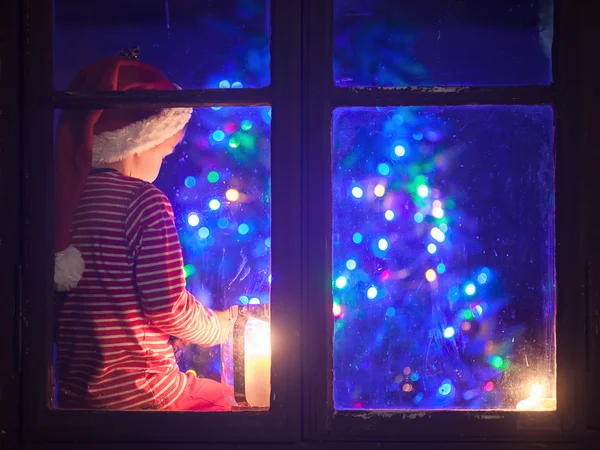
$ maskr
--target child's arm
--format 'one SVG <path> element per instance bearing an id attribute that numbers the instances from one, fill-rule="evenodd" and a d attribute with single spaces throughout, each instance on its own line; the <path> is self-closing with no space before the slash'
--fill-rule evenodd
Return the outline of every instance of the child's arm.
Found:
<path id="1" fill-rule="evenodd" d="M 204 308 L 186 289 L 181 248 L 174 223 L 171 205 L 163 193 L 149 183 L 141 188 L 132 201 L 126 221 L 126 232 L 130 245 L 131 253 L 136 265 L 135 282 L 140 295 L 144 314 L 160 329 L 165 333 L 195 344 L 206 346 L 216 346 L 221 340 L 221 326 L 217 316 L 212 310 Z"/>

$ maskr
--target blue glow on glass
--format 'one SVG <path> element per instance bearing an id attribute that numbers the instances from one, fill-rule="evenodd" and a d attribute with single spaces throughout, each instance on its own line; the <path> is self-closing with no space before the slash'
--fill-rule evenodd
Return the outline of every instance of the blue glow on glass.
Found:
<path id="1" fill-rule="evenodd" d="M 356 260 L 350 259 L 346 261 L 346 266 L 348 270 L 354 270 L 357 266 Z"/>
<path id="2" fill-rule="evenodd" d="M 225 136 L 224 132 L 220 130 L 216 130 L 213 134 L 212 136 L 215 141 L 218 142 L 222 141 L 225 137 Z"/>
<path id="3" fill-rule="evenodd" d="M 247 224 L 243 223 L 238 226 L 238 233 L 242 235 L 246 235 L 249 231 L 249 227 Z"/>
<path id="4" fill-rule="evenodd" d="M 209 236 L 210 232 L 208 228 L 207 227 L 203 227 L 198 230 L 198 236 L 203 239 L 205 239 Z"/>
<path id="5" fill-rule="evenodd" d="M 194 187 L 196 183 L 196 179 L 192 176 L 187 176 L 184 181 L 184 185 L 189 188 L 190 188 Z"/>
<path id="6" fill-rule="evenodd" d="M 353 238 L 352 237 L 354 243 L 359 244 L 362 242 L 363 238 L 362 234 L 357 232 L 358 233 L 354 233 Z"/>
<path id="7" fill-rule="evenodd" d="M 381 175 L 385 176 L 389 175 L 390 171 L 390 167 L 388 164 L 384 163 L 380 163 L 378 166 L 378 171 Z"/>
<path id="8" fill-rule="evenodd" d="M 424 219 L 424 215 L 422 213 L 418 212 L 414 215 L 414 221 L 417 223 L 422 223 Z"/>

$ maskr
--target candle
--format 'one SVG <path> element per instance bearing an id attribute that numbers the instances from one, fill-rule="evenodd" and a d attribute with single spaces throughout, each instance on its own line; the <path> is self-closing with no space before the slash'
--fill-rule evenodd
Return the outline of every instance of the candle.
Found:
<path id="1" fill-rule="evenodd" d="M 545 389 L 543 385 L 539 383 L 533 383 L 530 387 L 530 393 L 529 397 L 518 402 L 515 409 L 525 411 L 556 411 L 556 399 L 552 398 L 544 397 Z"/>
<path id="2" fill-rule="evenodd" d="M 250 406 L 255 407 L 270 407 L 270 382 L 271 360 L 270 327 L 268 322 L 250 317 L 247 324 L 245 340 L 245 389 L 246 399 Z"/>

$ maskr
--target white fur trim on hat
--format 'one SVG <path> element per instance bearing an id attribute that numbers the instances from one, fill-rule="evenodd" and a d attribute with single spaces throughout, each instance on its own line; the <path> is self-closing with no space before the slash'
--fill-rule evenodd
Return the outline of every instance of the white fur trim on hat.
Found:
<path id="1" fill-rule="evenodd" d="M 72 246 L 67 247 L 69 248 L 55 254 L 55 265 L 54 280 L 55 290 L 61 292 L 68 291 L 76 287 L 82 277 L 84 270 L 84 261 L 79 250 Z"/>
<path id="2" fill-rule="evenodd" d="M 156 115 L 152 116 L 145 120 L 133 123 L 121 129 L 102 133 L 93 138 L 92 165 L 108 164 L 120 161 L 136 153 L 142 153 L 153 148 L 162 143 L 183 129 L 191 118 L 192 108 L 166 108 Z"/>

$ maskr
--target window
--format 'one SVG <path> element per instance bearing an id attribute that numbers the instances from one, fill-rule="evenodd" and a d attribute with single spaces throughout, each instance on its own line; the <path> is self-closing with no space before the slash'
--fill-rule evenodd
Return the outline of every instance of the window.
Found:
<path id="1" fill-rule="evenodd" d="M 135 263 L 136 293 L 149 286 L 142 311 L 134 319 L 116 292 L 100 303 L 91 293 L 87 304 L 81 302 L 87 286 L 93 290 L 95 277 L 83 277 L 77 294 L 52 297 L 52 280 L 44 268 L 25 296 L 41 299 L 37 308 L 26 313 L 38 331 L 24 336 L 31 353 L 24 366 L 24 379 L 33 387 L 25 396 L 28 431 L 34 439 L 100 440 L 141 436 L 138 430 L 124 424 L 144 419 L 144 440 L 174 440 L 223 441 L 223 428 L 234 434 L 228 441 L 278 441 L 291 439 L 298 430 L 299 370 L 290 368 L 299 365 L 300 255 L 300 128 L 288 130 L 287 123 L 300 123 L 300 2 L 289 2 L 285 10 L 265 0 L 236 0 L 228 2 L 150 2 L 141 10 L 136 2 L 111 2 L 99 8 L 61 0 L 36 13 L 36 52 L 54 56 L 54 63 L 43 67 L 33 61 L 38 88 L 30 91 L 27 123 L 44 123 L 42 133 L 28 137 L 27 147 L 51 148 L 53 134 L 60 138 L 62 117 L 90 117 L 98 110 L 115 124 L 123 117 L 146 117 L 152 111 L 176 116 L 177 108 L 193 108 L 190 119 L 172 153 L 165 158 L 155 185 L 164 192 L 172 206 L 176 231 L 181 245 L 186 288 L 204 307 L 225 312 L 237 319 L 224 343 L 208 349 L 187 343 L 161 324 L 152 302 L 155 281 L 151 271 L 144 276 L 143 264 Z M 175 355 L 178 379 L 211 383 L 233 407 L 233 413 L 175 414 L 154 405 L 172 400 L 161 384 L 152 388 L 153 400 L 145 393 L 138 399 L 117 389 L 105 391 L 103 377 L 133 351 L 118 335 L 114 341 L 105 331 L 129 321 L 134 338 L 141 338 L 156 355 Z M 120 53 L 130 58 L 138 58 L 160 69 L 181 90 L 130 90 L 107 92 L 86 87 L 65 91 L 83 65 Z M 71 236 L 89 267 L 115 274 L 98 259 L 117 250 L 109 232 L 97 232 L 91 242 L 79 237 L 81 212 L 77 210 Z M 50 231 L 54 221 L 53 200 L 38 197 L 26 206 L 38 212 L 39 222 L 26 233 L 39 236 L 27 252 L 54 252 Z M 52 186 L 53 156 L 49 151 L 39 160 L 28 160 L 36 186 Z M 86 389 L 95 404 L 104 404 L 99 416 L 77 400 L 76 389 Z M 96 207 L 93 213 L 103 215 L 98 221 L 110 224 L 111 207 Z M 111 307 L 108 328 L 94 319 Z M 120 200 L 129 218 L 135 199 L 130 202 Z M 52 134 L 52 114 L 58 119 L 58 126 Z M 123 368 L 122 379 L 129 379 L 129 366 Z M 288 24 L 271 29 L 271 21 Z M 52 372 L 33 369 L 53 365 Z M 107 366 L 98 374 L 97 360 Z M 106 173 L 101 166 L 93 176 Z M 133 252 L 140 257 L 136 239 Z M 54 40 L 47 40 L 54 25 Z M 156 329 L 147 328 L 149 319 Z"/>
<path id="2" fill-rule="evenodd" d="M 527 3 L 503 0 L 482 6 L 481 2 L 317 0 L 150 1 L 141 9 L 136 1 L 108 0 L 101 7 L 68 0 L 43 1 L 24 13 L 23 149 L 24 176 L 22 286 L 23 434 L 32 442 L 71 441 L 142 442 L 161 447 L 178 443 L 280 445 L 334 448 L 357 441 L 384 442 L 497 441 L 516 443 L 582 441 L 586 431 L 585 400 L 594 377 L 596 344 L 590 346 L 594 290 L 583 237 L 591 221 L 584 211 L 582 168 L 593 166 L 581 151 L 589 124 L 581 121 L 583 57 L 572 49 L 582 42 L 569 29 L 588 16 L 582 6 L 554 10 L 551 0 Z M 156 183 L 173 206 L 177 234 L 182 246 L 186 287 L 204 306 L 239 313 L 247 308 L 271 330 L 243 321 L 224 346 L 206 349 L 172 339 L 179 371 L 218 382 L 237 408 L 233 413 L 118 410 L 97 412 L 55 403 L 54 326 L 57 314 L 53 289 L 53 120 L 58 112 L 167 110 L 192 107 L 192 119 L 174 153 L 165 160 Z M 140 58 L 159 68 L 182 89 L 139 92 L 67 91 L 68 84 L 81 65 L 139 44 Z M 67 335 L 67 346 L 86 344 Z M 253 382 L 251 372 L 270 382 Z M 242 363 L 231 355 L 250 356 Z"/>

